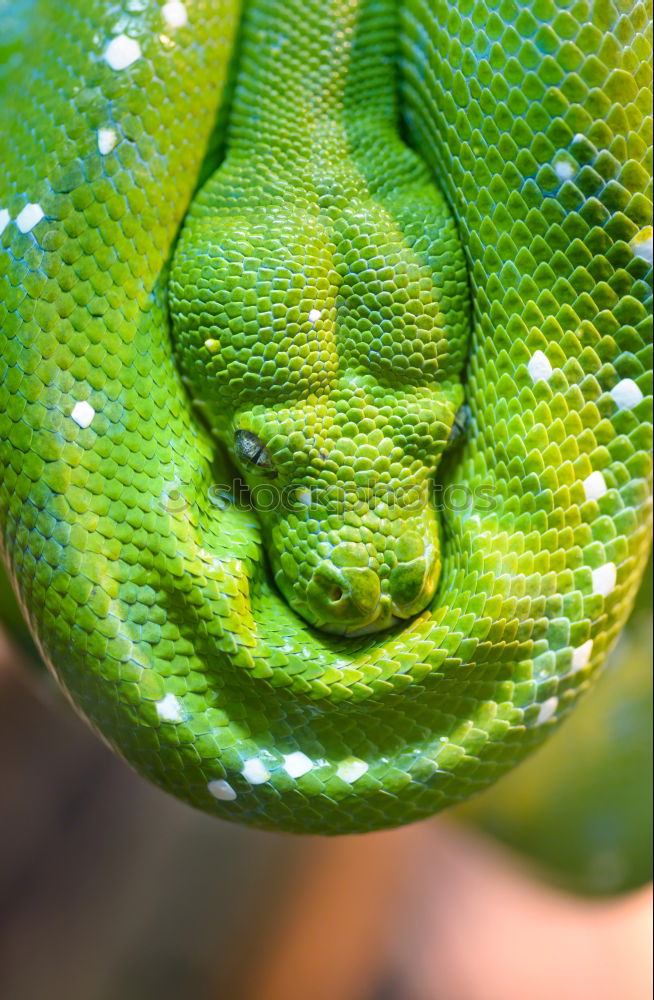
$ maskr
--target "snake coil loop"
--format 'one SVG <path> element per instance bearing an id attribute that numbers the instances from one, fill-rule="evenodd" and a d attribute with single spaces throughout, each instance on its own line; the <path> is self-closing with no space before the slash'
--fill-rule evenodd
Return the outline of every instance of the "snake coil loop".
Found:
<path id="1" fill-rule="evenodd" d="M 588 684 L 626 619 L 647 554 L 651 513 L 651 69 L 651 10 L 638 0 L 594 4 L 562 0 L 401 0 L 344 2 L 249 0 L 242 15 L 233 93 L 224 87 L 240 9 L 235 0 L 107 4 L 105 0 L 23 0 L 0 10 L 0 475 L 0 547 L 40 650 L 77 707 L 128 761 L 157 784 L 201 809 L 256 826 L 339 834 L 396 825 L 432 814 L 495 780 L 550 734 Z M 231 502 L 228 458 L 250 487 L 251 503 Z"/>

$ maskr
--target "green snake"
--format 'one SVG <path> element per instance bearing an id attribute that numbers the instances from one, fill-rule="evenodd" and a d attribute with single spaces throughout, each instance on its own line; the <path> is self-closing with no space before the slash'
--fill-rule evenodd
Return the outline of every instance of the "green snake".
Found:
<path id="1" fill-rule="evenodd" d="M 141 774 L 195 806 L 230 820 L 299 832 L 345 833 L 393 826 L 428 816 L 493 782 L 552 732 L 590 682 L 627 617 L 649 548 L 651 508 L 651 11 L 635 0 L 252 0 L 242 9 L 232 0 L 4 0 L 0 4 L 0 547 L 39 649 L 79 711 Z"/>

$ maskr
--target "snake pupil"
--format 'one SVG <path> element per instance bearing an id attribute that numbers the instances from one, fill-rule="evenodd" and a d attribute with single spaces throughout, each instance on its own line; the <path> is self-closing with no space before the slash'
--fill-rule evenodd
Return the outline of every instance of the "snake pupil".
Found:
<path id="1" fill-rule="evenodd" d="M 448 448 L 460 444 L 466 436 L 468 429 L 470 418 L 470 413 L 469 408 L 466 404 L 462 404 L 456 413 L 452 427 L 448 438 L 447 445 Z"/>
<path id="2" fill-rule="evenodd" d="M 240 429 L 235 432 L 235 450 L 237 458 L 245 463 L 256 467 L 269 475 L 275 476 L 277 475 L 271 455 L 262 440 L 251 431 Z"/>

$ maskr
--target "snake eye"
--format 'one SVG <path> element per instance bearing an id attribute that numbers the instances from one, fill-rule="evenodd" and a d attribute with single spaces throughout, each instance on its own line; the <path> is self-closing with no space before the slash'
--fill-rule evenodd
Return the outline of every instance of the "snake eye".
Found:
<path id="1" fill-rule="evenodd" d="M 266 447 L 259 437 L 251 431 L 239 429 L 235 433 L 234 443 L 236 456 L 241 461 L 256 468 L 267 475 L 273 477 L 277 475 L 271 455 Z"/>
<path id="2" fill-rule="evenodd" d="M 446 446 L 447 448 L 458 445 L 463 441 L 468 431 L 470 420 L 470 413 L 469 408 L 466 404 L 462 404 L 459 408 L 455 416 Z"/>

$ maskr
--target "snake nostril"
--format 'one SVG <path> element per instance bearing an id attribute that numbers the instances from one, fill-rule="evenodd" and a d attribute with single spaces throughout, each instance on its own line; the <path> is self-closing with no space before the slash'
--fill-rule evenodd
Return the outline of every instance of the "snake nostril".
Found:
<path id="1" fill-rule="evenodd" d="M 381 586 L 378 574 L 369 567 L 336 566 L 331 560 L 325 560 L 315 568 L 307 587 L 307 601 L 313 612 L 321 621 L 336 624 L 367 624 L 375 614 L 379 604 L 381 593 Z"/>

